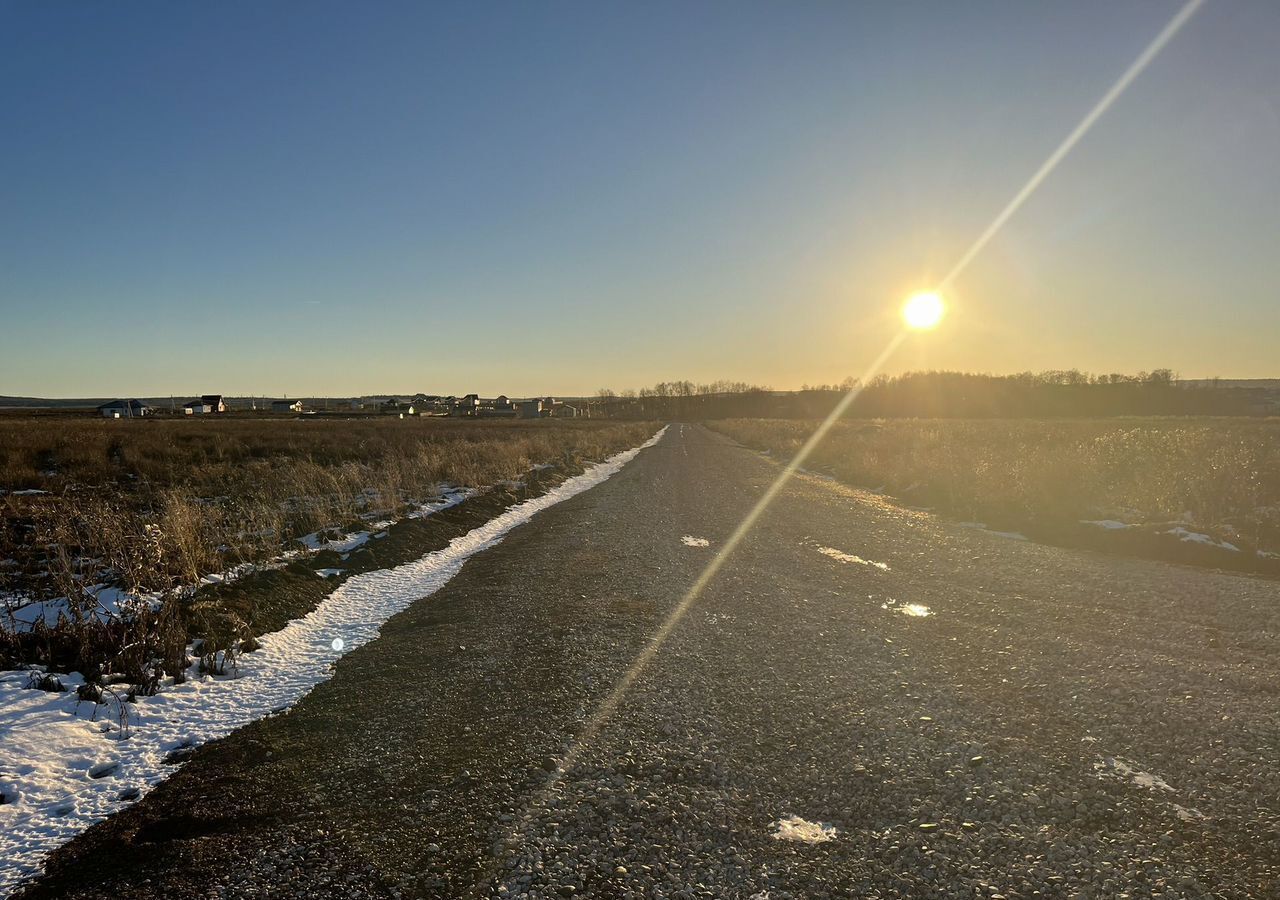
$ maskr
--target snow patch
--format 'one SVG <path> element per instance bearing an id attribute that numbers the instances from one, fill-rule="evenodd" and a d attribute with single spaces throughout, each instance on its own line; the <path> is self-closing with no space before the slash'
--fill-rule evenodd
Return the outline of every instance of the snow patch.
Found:
<path id="1" fill-rule="evenodd" d="M 1094 768 L 1102 775 L 1112 775 L 1129 780 L 1141 787 L 1152 790 L 1157 789 L 1172 792 L 1173 788 L 1159 776 L 1142 770 L 1132 763 L 1117 757 L 1104 757 L 1101 762 L 1095 763 Z"/>
<path id="2" fill-rule="evenodd" d="M 899 603 L 894 599 L 890 598 L 885 603 L 881 604 L 881 609 L 894 612 L 911 617 L 927 617 L 933 615 L 932 610 L 928 606 L 917 603 Z"/>
<path id="3" fill-rule="evenodd" d="M 710 543 L 709 539 L 690 535 L 683 535 L 681 541 L 685 546 L 694 547 L 708 547 Z"/>
<path id="4" fill-rule="evenodd" d="M 834 839 L 837 833 L 834 827 L 806 820 L 794 815 L 787 818 L 778 820 L 774 825 L 775 830 L 771 836 L 776 839 L 811 844 L 821 843 Z"/>
<path id="5" fill-rule="evenodd" d="M 1181 525 L 1168 530 L 1164 533 L 1177 536 L 1182 541 L 1217 547 L 1231 551 L 1240 552 L 1240 547 L 1225 541 L 1217 541 L 1209 535 L 1191 531 Z"/>
<path id="6" fill-rule="evenodd" d="M 1103 519 L 1101 520 L 1081 520 L 1081 524 L 1090 525 L 1107 530 L 1121 530 L 1135 527 L 1134 525 L 1113 519 Z"/>
<path id="7" fill-rule="evenodd" d="M 833 559 L 846 563 L 852 563 L 876 568 L 885 571 L 889 571 L 889 566 L 885 563 L 876 561 L 868 560 L 853 554 L 849 554 L 831 547 L 820 546 L 816 548 L 818 552 Z"/>

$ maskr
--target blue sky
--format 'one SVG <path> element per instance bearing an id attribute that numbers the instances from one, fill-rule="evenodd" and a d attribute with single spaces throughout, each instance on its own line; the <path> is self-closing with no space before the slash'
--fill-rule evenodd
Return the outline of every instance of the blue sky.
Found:
<path id="1" fill-rule="evenodd" d="M 893 333 L 902 296 L 939 278 L 1179 8 L 1175 2 L 1092 3 L 146 3 L 3 3 L 0 7 L 0 172 L 0 394 L 56 396 L 219 392 L 305 395 L 417 390 L 571 394 L 677 378 L 747 380 L 785 388 L 860 373 Z M 1280 253 L 1280 4 L 1210 0 L 956 283 L 944 327 L 907 343 L 888 368 L 943 367 L 995 372 L 1068 367 L 1122 372 L 1168 365 L 1188 376 L 1280 376 Z"/>

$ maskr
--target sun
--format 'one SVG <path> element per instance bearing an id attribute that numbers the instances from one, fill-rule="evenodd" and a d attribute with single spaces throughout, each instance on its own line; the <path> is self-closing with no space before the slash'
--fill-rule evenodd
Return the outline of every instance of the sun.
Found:
<path id="1" fill-rule="evenodd" d="M 903 305 L 902 312 L 903 319 L 909 328 L 916 330 L 926 330 L 934 328 L 943 318 L 945 311 L 945 305 L 942 299 L 937 293 L 929 292 L 923 292 L 912 295 Z"/>

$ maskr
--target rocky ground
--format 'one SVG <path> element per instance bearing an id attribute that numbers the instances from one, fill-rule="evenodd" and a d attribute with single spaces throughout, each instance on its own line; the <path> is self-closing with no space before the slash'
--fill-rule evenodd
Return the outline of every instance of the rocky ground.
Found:
<path id="1" fill-rule="evenodd" d="M 698 427 L 677 427 L 607 483 L 547 511 L 468 564 L 446 588 L 392 620 L 378 640 L 340 660 L 336 675 L 295 708 L 202 749 L 140 803 L 68 844 L 22 897 L 771 897 L 1272 897 L 1280 895 L 1280 583 L 1253 577 L 1064 550 L 948 525 L 821 479 L 801 476 L 778 499 L 644 667 L 633 664 L 779 467 Z M 627 672 L 635 678 L 610 717 L 596 714 Z"/>

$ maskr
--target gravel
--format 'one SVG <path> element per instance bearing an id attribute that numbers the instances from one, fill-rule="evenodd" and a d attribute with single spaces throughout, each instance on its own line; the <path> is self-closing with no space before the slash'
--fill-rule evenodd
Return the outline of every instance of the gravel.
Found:
<path id="1" fill-rule="evenodd" d="M 68 844 L 25 897 L 444 897 L 763 898 L 884 897 L 1272 897 L 1280 895 L 1279 583 L 1259 578 L 1063 550 L 962 529 L 821 479 L 801 476 L 783 493 L 663 644 L 597 733 L 592 716 L 779 468 L 703 428 L 672 426 L 666 439 L 604 485 L 549 510 L 470 563 L 445 589 L 390 622 L 379 640 L 342 659 L 335 676 L 294 709 L 204 748 L 140 803 Z M 889 564 L 887 570 L 848 563 L 818 547 Z M 894 606 L 927 605 L 929 616 L 896 615 Z M 705 536 L 709 547 L 687 546 L 682 535 Z"/>

